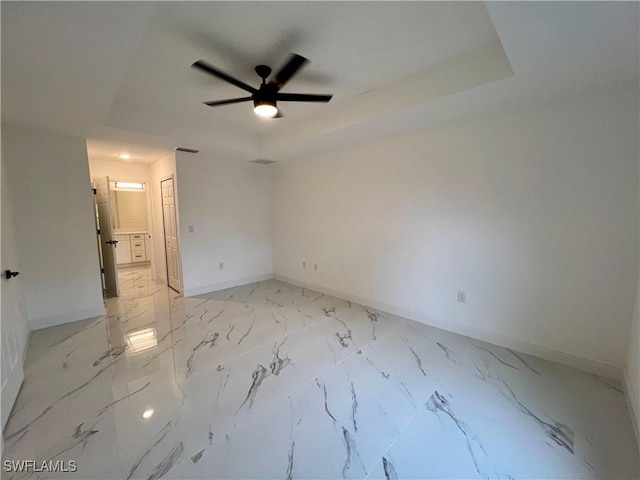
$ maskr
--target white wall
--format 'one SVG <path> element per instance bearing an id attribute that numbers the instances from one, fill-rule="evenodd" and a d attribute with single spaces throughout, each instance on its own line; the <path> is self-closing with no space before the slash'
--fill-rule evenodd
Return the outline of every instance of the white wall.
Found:
<path id="1" fill-rule="evenodd" d="M 624 376 L 625 384 L 630 411 L 635 430 L 638 446 L 640 450 L 640 278 L 639 278 L 631 324 Z"/>
<path id="2" fill-rule="evenodd" d="M 27 319 L 32 330 L 100 315 L 104 312 L 90 180 L 85 140 L 78 137 L 2 125 L 3 161 L 6 165 L 6 174 L 11 187 L 11 196 L 16 224 L 16 237 L 19 247 L 19 256 Z"/>
<path id="3" fill-rule="evenodd" d="M 160 281 L 167 283 L 165 246 L 164 245 L 163 221 L 162 208 L 162 195 L 160 187 L 160 181 L 173 174 L 174 178 L 174 185 L 176 182 L 176 162 L 175 153 L 171 154 L 150 165 L 150 187 L 149 191 L 151 198 L 152 241 L 155 257 L 153 261 L 156 274 Z M 177 185 L 175 185 L 176 196 L 178 205 L 177 212 L 178 223 L 180 217 L 178 191 Z M 181 289 L 183 283 L 181 278 Z"/>
<path id="4" fill-rule="evenodd" d="M 357 298 L 436 325 L 607 374 L 618 375 L 623 364 L 638 275 L 638 98 L 633 89 L 504 113 L 276 166 L 274 193 L 274 273 L 279 277 Z M 466 304 L 456 302 L 458 289 L 467 292 Z"/>
<path id="5" fill-rule="evenodd" d="M 178 152 L 177 156 L 180 226 L 185 296 L 194 295 L 272 277 L 271 220 L 271 167 L 252 163 L 217 159 L 205 154 L 190 155 Z M 190 234 L 188 226 L 193 226 L 194 231 Z M 224 269 L 219 268 L 220 261 L 224 263 Z"/>
<path id="6" fill-rule="evenodd" d="M 121 161 L 111 161 L 99 160 L 90 157 L 89 161 L 90 177 L 95 178 L 109 176 L 111 181 L 125 181 L 148 182 L 150 178 L 150 166 L 145 164 Z"/>
<path id="7" fill-rule="evenodd" d="M 626 389 L 633 422 L 639 447 L 640 449 L 640 308 L 639 304 L 640 298 L 640 282 L 636 296 L 636 300 L 629 337 L 629 342 L 625 370 L 625 385 Z"/>

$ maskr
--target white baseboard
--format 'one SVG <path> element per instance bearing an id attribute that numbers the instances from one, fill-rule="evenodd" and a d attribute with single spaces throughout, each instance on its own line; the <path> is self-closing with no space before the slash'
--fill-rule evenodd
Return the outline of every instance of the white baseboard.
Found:
<path id="1" fill-rule="evenodd" d="M 636 437 L 639 452 L 640 454 L 640 403 L 638 403 L 638 399 L 634 400 L 630 395 L 635 391 L 631 386 L 631 381 L 626 367 L 623 371 L 623 382 L 626 399 L 629 409 L 634 430 Z"/>
<path id="2" fill-rule="evenodd" d="M 412 310 L 361 297 L 322 286 L 316 285 L 279 274 L 274 274 L 272 278 L 347 300 L 438 328 L 503 347 L 519 352 L 535 356 L 605 377 L 617 380 L 622 380 L 622 367 L 578 356 L 496 333 L 472 327 L 435 316 Z"/>
<path id="3" fill-rule="evenodd" d="M 250 277 L 241 278 L 201 287 L 188 288 L 184 290 L 184 297 L 190 297 L 234 287 L 267 280 L 273 278 L 273 275 L 271 273 Z"/>
<path id="4" fill-rule="evenodd" d="M 29 319 L 27 323 L 31 331 L 39 330 L 45 328 L 56 326 L 76 321 L 88 319 L 101 316 L 105 314 L 104 304 L 100 304 L 102 305 L 91 308 L 56 316 L 37 319 Z"/>

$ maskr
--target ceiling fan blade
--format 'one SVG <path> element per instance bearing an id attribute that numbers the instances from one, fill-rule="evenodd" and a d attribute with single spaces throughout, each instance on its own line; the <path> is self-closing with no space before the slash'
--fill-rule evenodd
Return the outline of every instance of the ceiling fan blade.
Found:
<path id="1" fill-rule="evenodd" d="M 330 101 L 333 95 L 302 94 L 290 93 L 278 93 L 276 96 L 276 100 L 279 101 L 307 102 L 315 102 L 326 103 Z"/>
<path id="2" fill-rule="evenodd" d="M 197 68 L 205 72 L 217 77 L 230 83 L 242 89 L 251 93 L 256 93 L 258 90 L 245 83 L 221 71 L 201 60 L 199 60 L 192 64 L 192 67 Z"/>
<path id="3" fill-rule="evenodd" d="M 252 100 L 251 96 L 247 97 L 245 97 L 216 101 L 202 102 L 206 105 L 211 106 L 217 106 L 231 104 L 244 102 Z"/>
<path id="4" fill-rule="evenodd" d="M 306 58 L 301 56 L 297 54 L 292 54 L 288 62 L 277 74 L 273 76 L 269 82 L 270 85 L 274 85 L 278 91 L 291 79 L 304 64 L 308 62 Z"/>

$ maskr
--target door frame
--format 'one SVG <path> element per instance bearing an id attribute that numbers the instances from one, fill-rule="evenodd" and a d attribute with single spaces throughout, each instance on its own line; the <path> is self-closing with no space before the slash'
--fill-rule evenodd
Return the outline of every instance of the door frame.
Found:
<path id="1" fill-rule="evenodd" d="M 156 248 L 154 239 L 155 229 L 155 225 L 153 199 L 153 195 L 152 188 L 153 180 L 146 177 L 142 178 L 126 176 L 122 177 L 118 176 L 114 177 L 109 176 L 111 182 L 119 181 L 126 182 L 143 183 L 145 186 L 144 192 L 147 212 L 147 232 L 149 247 L 148 252 L 151 271 L 151 279 L 157 281 L 156 254 Z M 100 269 L 103 265 L 102 254 L 100 248 L 99 239 L 98 241 Z M 91 186 L 94 187 L 94 181 L 96 177 L 91 177 Z M 94 208 L 97 208 L 96 200 L 94 194 Z M 99 225 L 96 225 L 96 229 L 99 230 Z M 103 279 L 103 291 L 104 289 L 104 277 Z M 119 268 L 116 262 L 116 267 Z"/>

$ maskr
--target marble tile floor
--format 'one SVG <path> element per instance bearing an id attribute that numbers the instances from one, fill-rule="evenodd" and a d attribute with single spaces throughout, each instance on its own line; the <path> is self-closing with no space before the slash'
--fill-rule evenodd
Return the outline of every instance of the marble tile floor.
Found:
<path id="1" fill-rule="evenodd" d="M 181 479 L 494 478 L 639 478 L 640 472 L 638 449 L 620 383 L 444 331 L 275 280 L 252 284 L 186 299 L 150 279 L 149 268 L 121 270 L 122 296 L 106 300 L 108 313 L 105 317 L 32 332 L 25 369 L 25 381 L 5 431 L 4 460 L 20 460 L 76 462 L 76 472 L 3 472 L 3 478 L 144 479 Z"/>

